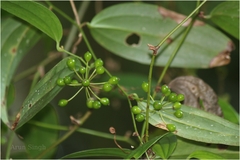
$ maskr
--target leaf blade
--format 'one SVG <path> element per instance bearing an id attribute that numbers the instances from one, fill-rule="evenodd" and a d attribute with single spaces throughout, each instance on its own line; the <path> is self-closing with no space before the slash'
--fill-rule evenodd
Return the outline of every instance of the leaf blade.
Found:
<path id="1" fill-rule="evenodd" d="M 141 3 L 126 3 L 113 6 L 106 9 L 94 17 L 90 24 L 88 26 L 93 37 L 99 44 L 113 53 L 123 58 L 144 64 L 150 64 L 150 57 L 151 51 L 148 49 L 147 44 L 156 44 L 176 26 L 177 22 L 168 17 L 161 16 L 158 6 Z M 212 65 L 211 61 L 221 53 L 227 49 L 231 42 L 230 39 L 215 29 L 206 24 L 202 26 L 193 26 L 183 45 L 170 66 L 175 67 L 202 68 L 214 67 L 216 64 Z M 162 45 L 159 50 L 159 55 L 156 59 L 155 66 L 164 66 L 169 58 L 170 55 L 179 43 L 181 34 L 187 27 L 182 27 L 170 37 L 171 43 Z M 137 44 L 129 45 L 126 40 L 133 34 L 136 34 L 140 39 Z M 227 61 L 220 65 L 230 63 Z"/>
<path id="2" fill-rule="evenodd" d="M 3 1 L 2 4 L 1 8 L 14 15 L 26 21 L 34 26 L 46 34 L 54 40 L 55 40 L 58 45 L 62 37 L 62 27 L 60 22 L 56 15 L 48 9 L 42 5 L 38 3 L 31 1 L 20 1 L 22 2 L 16 1 Z"/>
<path id="3" fill-rule="evenodd" d="M 225 1 L 227 2 L 223 2 L 214 8 L 210 14 L 210 18 L 212 21 L 213 22 L 221 28 L 236 38 L 239 39 L 239 1 Z"/>
<path id="4" fill-rule="evenodd" d="M 162 116 L 165 122 L 162 121 L 162 120 L 157 112 L 151 112 L 150 114 L 149 123 L 154 126 L 166 130 L 166 126 L 165 121 L 167 124 L 172 123 L 176 125 L 177 131 L 173 133 L 179 136 L 184 138 L 202 142 L 209 143 L 230 145 L 237 146 L 239 145 L 239 125 L 237 125 L 219 117 L 196 108 L 186 106 L 182 105 L 183 117 L 182 119 L 176 118 L 173 114 L 173 110 L 168 110 L 163 112 L 161 111 Z M 145 110 L 146 102 L 138 102 L 138 106 L 144 110 Z M 149 109 L 154 110 L 151 104 Z"/>
<path id="5" fill-rule="evenodd" d="M 21 108 L 21 110 L 17 116 L 15 121 L 12 127 L 13 131 L 19 128 L 28 121 L 42 109 L 61 91 L 62 87 L 59 87 L 56 83 L 57 79 L 59 78 L 63 78 L 66 76 L 73 76 L 73 71 L 69 70 L 69 69 L 66 64 L 66 62 L 68 59 L 68 57 L 61 61 L 50 70 L 34 87 L 32 90 L 25 99 Z M 80 66 L 80 61 L 76 61 L 76 66 Z"/>

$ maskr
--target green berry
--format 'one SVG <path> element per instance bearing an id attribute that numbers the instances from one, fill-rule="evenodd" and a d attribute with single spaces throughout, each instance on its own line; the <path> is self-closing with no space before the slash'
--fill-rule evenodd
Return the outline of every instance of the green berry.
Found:
<path id="1" fill-rule="evenodd" d="M 179 102 L 184 100 L 185 98 L 183 94 L 178 94 L 177 97 L 177 101 L 179 101 Z"/>
<path id="2" fill-rule="evenodd" d="M 70 84 L 72 80 L 70 76 L 66 76 L 64 79 L 65 84 Z"/>
<path id="3" fill-rule="evenodd" d="M 167 92 L 168 94 L 168 91 L 169 87 L 167 85 L 163 85 L 161 88 L 161 92 L 165 95 Z"/>
<path id="4" fill-rule="evenodd" d="M 140 114 L 142 110 L 137 106 L 133 106 L 131 109 L 131 112 L 134 114 Z"/>
<path id="5" fill-rule="evenodd" d="M 171 132 L 174 132 L 176 130 L 176 126 L 173 124 L 168 124 L 166 125 L 167 129 Z"/>
<path id="6" fill-rule="evenodd" d="M 119 78 L 114 76 L 112 76 L 108 81 L 108 83 L 113 84 L 111 85 L 115 85 L 118 84 L 119 80 Z"/>
<path id="7" fill-rule="evenodd" d="M 105 72 L 105 68 L 102 66 L 100 66 L 96 68 L 96 73 L 99 74 L 103 74 Z"/>
<path id="8" fill-rule="evenodd" d="M 142 122 L 145 118 L 146 117 L 142 114 L 137 114 L 135 118 L 137 120 L 135 121 Z"/>
<path id="9" fill-rule="evenodd" d="M 174 114 L 177 118 L 182 118 L 183 116 L 183 112 L 180 110 L 176 110 Z"/>
<path id="10" fill-rule="evenodd" d="M 79 82 L 75 79 L 71 81 L 71 84 L 79 84 Z"/>
<path id="11" fill-rule="evenodd" d="M 171 94 L 171 91 L 169 87 L 166 93 L 167 94 L 163 94 L 167 97 Z"/>
<path id="12" fill-rule="evenodd" d="M 149 84 L 147 82 L 143 82 L 142 85 L 142 89 L 146 92 L 150 91 L 149 90 L 148 86 L 149 88 Z"/>
<path id="13" fill-rule="evenodd" d="M 85 79 L 82 81 L 82 85 L 85 87 L 87 87 L 91 84 L 90 83 L 89 79 Z"/>
<path id="14" fill-rule="evenodd" d="M 97 59 L 94 63 L 95 67 L 96 68 L 100 66 L 103 66 L 103 61 L 101 59 Z"/>
<path id="15" fill-rule="evenodd" d="M 92 106 L 94 109 L 98 109 L 102 106 L 101 105 L 100 101 L 96 101 L 98 100 L 94 101 L 92 104 Z"/>
<path id="16" fill-rule="evenodd" d="M 63 78 L 58 78 L 57 81 L 57 85 L 61 86 L 65 86 L 65 83 Z"/>
<path id="17" fill-rule="evenodd" d="M 93 108 L 93 104 L 94 100 L 90 98 L 91 99 L 88 99 L 86 103 L 88 108 Z"/>
<path id="18" fill-rule="evenodd" d="M 61 99 L 58 103 L 59 106 L 63 107 L 67 105 L 68 101 L 68 100 L 65 99 Z"/>
<path id="19" fill-rule="evenodd" d="M 159 110 L 162 109 L 163 106 L 161 102 L 159 101 L 155 101 L 153 104 L 153 106 L 155 110 Z"/>
<path id="20" fill-rule="evenodd" d="M 176 110 L 180 109 L 182 104 L 180 102 L 176 102 L 173 104 L 173 108 Z"/>
<path id="21" fill-rule="evenodd" d="M 112 90 L 113 88 L 113 86 L 111 84 L 107 83 L 105 83 L 102 88 L 105 92 L 108 92 Z"/>
<path id="22" fill-rule="evenodd" d="M 84 60 L 85 58 L 86 62 L 89 62 L 91 60 L 92 56 L 93 55 L 89 52 L 86 52 L 84 55 Z"/>
<path id="23" fill-rule="evenodd" d="M 86 68 L 82 66 L 79 68 L 79 72 L 82 74 L 85 74 L 86 70 Z"/>
<path id="24" fill-rule="evenodd" d="M 169 101 L 172 102 L 176 102 L 177 100 L 177 94 L 175 93 L 171 93 L 168 98 Z"/>
<path id="25" fill-rule="evenodd" d="M 67 61 L 67 65 L 70 70 L 74 70 L 75 68 L 75 62 L 76 64 L 75 59 L 69 58 Z"/>
<path id="26" fill-rule="evenodd" d="M 106 106 L 110 104 L 109 99 L 107 98 L 101 98 L 100 100 L 101 104 L 102 104 Z"/>

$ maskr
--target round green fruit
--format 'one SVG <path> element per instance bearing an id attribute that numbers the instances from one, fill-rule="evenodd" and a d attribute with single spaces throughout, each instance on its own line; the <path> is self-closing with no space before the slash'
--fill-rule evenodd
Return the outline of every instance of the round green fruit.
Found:
<path id="1" fill-rule="evenodd" d="M 68 104 L 68 100 L 64 99 L 61 99 L 58 103 L 59 106 L 63 107 L 67 105 Z"/>
<path id="2" fill-rule="evenodd" d="M 171 102 L 176 102 L 177 100 L 177 94 L 176 93 L 172 93 L 168 96 L 168 100 Z"/>
<path id="3" fill-rule="evenodd" d="M 176 126 L 173 124 L 168 124 L 166 125 L 167 129 L 171 132 L 174 132 L 176 130 Z"/>
<path id="4" fill-rule="evenodd" d="M 140 114 L 142 110 L 137 106 L 133 106 L 131 109 L 131 112 L 134 114 Z"/>
<path id="5" fill-rule="evenodd" d="M 153 106 L 155 110 L 159 110 L 162 109 L 163 106 L 161 102 L 159 101 L 155 101 L 153 104 Z"/>
<path id="6" fill-rule="evenodd" d="M 92 104 L 92 106 L 94 109 L 98 109 L 102 106 L 101 105 L 100 101 L 96 101 L 98 100 L 94 101 Z"/>
<path id="7" fill-rule="evenodd" d="M 137 120 L 135 121 L 142 122 L 145 118 L 146 117 L 142 114 L 137 114 L 135 118 Z"/>
<path id="8" fill-rule="evenodd" d="M 57 85 L 60 86 L 65 86 L 65 83 L 63 78 L 58 78 L 57 81 Z"/>
<path id="9" fill-rule="evenodd" d="M 89 62 L 91 60 L 92 56 L 93 55 L 89 52 L 87 52 L 84 54 L 84 58 L 86 62 Z"/>
<path id="10" fill-rule="evenodd" d="M 102 88 L 104 90 L 102 91 L 108 92 L 112 90 L 113 88 L 113 86 L 111 84 L 107 83 L 105 83 Z"/>
<path id="11" fill-rule="evenodd" d="M 94 63 L 95 68 L 100 67 L 98 66 L 103 66 L 103 61 L 101 59 L 97 59 Z"/>
<path id="12" fill-rule="evenodd" d="M 176 110 L 180 109 L 182 104 L 180 102 L 176 102 L 173 104 L 173 108 Z"/>
<path id="13" fill-rule="evenodd" d="M 76 63 L 75 59 L 69 58 L 67 61 L 67 65 L 70 70 L 74 70 L 75 69 L 75 65 Z"/>
<path id="14" fill-rule="evenodd" d="M 101 104 L 105 105 L 106 106 L 110 104 L 110 102 L 108 98 L 101 98 L 100 100 Z"/>
<path id="15" fill-rule="evenodd" d="M 91 84 L 90 83 L 89 79 L 85 79 L 82 81 L 82 85 L 85 87 L 87 87 Z"/>
<path id="16" fill-rule="evenodd" d="M 99 74 L 103 74 L 105 72 L 105 68 L 102 66 L 100 66 L 96 68 L 96 73 Z"/>
<path id="17" fill-rule="evenodd" d="M 115 85 L 118 84 L 119 80 L 119 78 L 114 76 L 112 76 L 108 81 L 108 83 L 113 84 L 111 85 Z"/>
<path id="18" fill-rule="evenodd" d="M 185 98 L 183 94 L 178 94 L 177 97 L 177 101 L 179 101 L 179 102 L 184 100 Z"/>
<path id="19" fill-rule="evenodd" d="M 92 99 L 88 99 L 86 103 L 88 108 L 91 108 L 89 109 L 93 108 L 93 104 L 94 100 Z"/>
<path id="20" fill-rule="evenodd" d="M 183 116 L 183 112 L 180 110 L 176 110 L 174 114 L 177 118 L 182 118 Z"/>
<path id="21" fill-rule="evenodd" d="M 142 89 L 146 92 L 150 91 L 149 90 L 148 86 L 149 88 L 149 84 L 147 82 L 143 82 L 141 86 L 142 86 Z"/>

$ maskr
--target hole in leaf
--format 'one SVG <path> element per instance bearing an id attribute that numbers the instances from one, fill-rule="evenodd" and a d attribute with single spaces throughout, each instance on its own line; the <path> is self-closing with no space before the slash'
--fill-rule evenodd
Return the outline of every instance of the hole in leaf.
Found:
<path id="1" fill-rule="evenodd" d="M 140 41 L 140 36 L 135 33 L 133 33 L 129 35 L 126 40 L 126 43 L 131 46 L 134 45 L 138 45 Z"/>

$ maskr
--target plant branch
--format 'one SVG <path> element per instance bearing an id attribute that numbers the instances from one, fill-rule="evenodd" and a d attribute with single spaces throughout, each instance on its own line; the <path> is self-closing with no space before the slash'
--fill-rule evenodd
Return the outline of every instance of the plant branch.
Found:
<path id="1" fill-rule="evenodd" d="M 172 29 L 174 30 L 170 32 L 173 33 L 173 31 L 177 31 L 175 30 L 181 26 L 180 24 L 182 24 L 188 20 L 194 13 L 195 15 L 191 21 L 190 25 L 189 25 L 185 31 L 183 36 L 178 45 L 173 52 L 170 57 L 161 74 L 158 80 L 157 85 L 158 86 L 159 86 L 167 70 L 171 64 L 177 53 L 181 47 L 184 41 L 193 25 L 195 19 L 200 7 L 207 1 L 205 0 L 204 0 L 201 4 L 197 6 L 195 10 L 186 18 L 174 29 Z M 157 92 L 155 90 L 152 97 L 155 98 Z M 172 34 L 168 34 L 167 38 Z M 162 42 L 159 44 L 163 44 L 163 40 Z M 167 37 L 163 38 L 166 39 L 166 38 Z"/>

